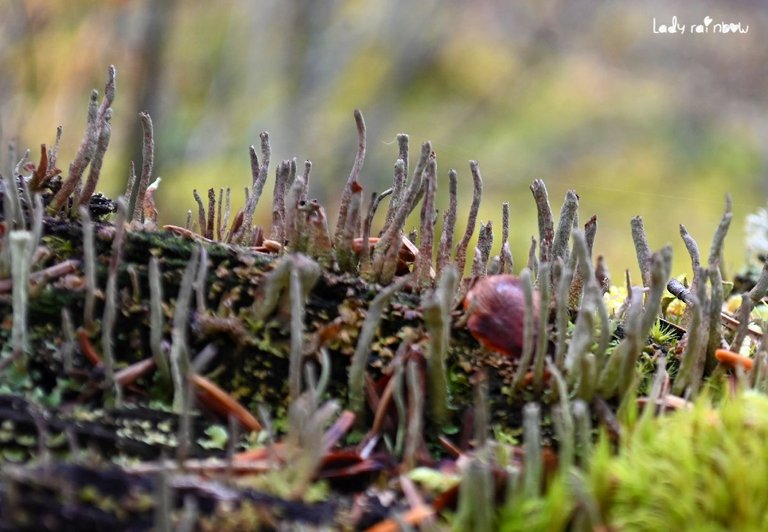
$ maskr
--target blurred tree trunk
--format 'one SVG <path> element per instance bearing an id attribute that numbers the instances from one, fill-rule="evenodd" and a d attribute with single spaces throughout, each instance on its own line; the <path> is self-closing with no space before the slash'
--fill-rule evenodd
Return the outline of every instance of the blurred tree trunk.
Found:
<path id="1" fill-rule="evenodd" d="M 172 20 L 177 4 L 176 0 L 164 0 L 157 2 L 151 0 L 146 2 L 138 16 L 138 22 L 142 27 L 140 32 L 141 36 L 137 50 L 134 75 L 136 79 L 133 100 L 136 104 L 132 108 L 148 112 L 152 118 L 156 128 L 162 115 L 160 92 L 164 78 L 163 74 L 166 43 L 170 40 L 170 34 L 172 30 Z M 142 144 L 143 134 L 142 127 L 137 114 L 132 128 L 130 149 L 126 151 L 139 169 L 142 159 Z M 162 153 L 156 154 L 154 161 L 155 168 L 159 167 L 159 163 L 162 159 Z M 127 170 L 127 164 L 122 167 Z"/>

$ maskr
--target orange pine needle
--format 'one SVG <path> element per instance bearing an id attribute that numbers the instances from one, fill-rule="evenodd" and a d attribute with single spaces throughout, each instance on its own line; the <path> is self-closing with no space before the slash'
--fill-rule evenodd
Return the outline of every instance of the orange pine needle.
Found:
<path id="1" fill-rule="evenodd" d="M 270 447 L 259 447 L 254 449 L 250 449 L 234 454 L 233 459 L 236 461 L 252 462 L 265 460 L 274 455 L 276 457 L 281 460 L 284 458 L 286 449 L 285 444 L 279 442 L 274 444 Z"/>
<path id="2" fill-rule="evenodd" d="M 266 447 L 260 447 L 255 449 L 251 449 L 234 454 L 233 459 L 235 461 L 256 461 L 265 459 L 269 456 L 270 450 Z"/>
<path id="3" fill-rule="evenodd" d="M 79 342 L 83 355 L 90 361 L 93 366 L 98 366 L 102 364 L 102 360 L 91 343 L 87 333 L 85 330 L 81 328 L 77 332 Z"/>
<path id="4" fill-rule="evenodd" d="M 134 383 L 138 379 L 156 367 L 154 358 L 147 358 L 126 367 L 115 373 L 115 381 L 119 384 L 124 387 Z"/>
<path id="5" fill-rule="evenodd" d="M 169 224 L 162 226 L 163 229 L 170 232 L 188 239 L 196 240 L 208 243 L 215 243 L 215 241 L 207 238 L 192 231 L 183 227 L 178 226 Z"/>
<path id="6" fill-rule="evenodd" d="M 263 428 L 256 418 L 241 404 L 226 392 L 209 380 L 197 374 L 193 374 L 191 378 L 196 388 L 198 397 L 203 404 L 221 416 L 227 418 L 230 414 L 241 423 L 241 425 L 250 431 L 259 431 Z"/>
<path id="7" fill-rule="evenodd" d="M 434 510 L 430 506 L 422 505 L 414 508 L 400 515 L 400 521 L 412 525 L 418 525 L 435 514 Z M 397 532 L 401 530 L 399 522 L 393 519 L 387 519 L 365 530 L 367 532 Z"/>
<path id="8" fill-rule="evenodd" d="M 752 358 L 724 349 L 717 349 L 715 352 L 715 358 L 721 363 L 732 367 L 741 366 L 746 371 L 752 370 L 753 362 Z"/>

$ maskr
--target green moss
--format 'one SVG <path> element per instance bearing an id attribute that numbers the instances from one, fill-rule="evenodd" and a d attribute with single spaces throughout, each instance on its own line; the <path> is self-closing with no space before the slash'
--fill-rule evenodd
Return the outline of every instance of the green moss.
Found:
<path id="1" fill-rule="evenodd" d="M 51 249 L 51 250 L 58 258 L 65 259 L 71 257 L 74 252 L 74 244 L 72 240 L 68 238 L 64 238 L 50 235 L 46 235 L 41 238 L 42 242 Z"/>
<path id="2" fill-rule="evenodd" d="M 205 449 L 212 449 L 225 450 L 229 437 L 227 430 L 220 425 L 211 425 L 204 430 L 206 438 L 199 438 L 197 441 L 200 446 Z"/>
<path id="3" fill-rule="evenodd" d="M 525 497 L 519 492 L 514 491 L 500 513 L 499 531 L 509 532 L 521 530 L 534 531 L 547 531 L 565 530 L 570 520 L 575 504 L 572 493 L 564 479 L 559 474 L 549 485 L 544 495 L 537 497 Z"/>
<path id="4" fill-rule="evenodd" d="M 768 397 L 746 392 L 714 409 L 709 399 L 699 399 L 693 409 L 641 423 L 624 438 L 617 456 L 613 457 L 606 439 L 602 438 L 596 449 L 590 473 L 592 492 L 599 504 L 607 524 L 619 530 L 768 530 L 768 515 L 764 510 L 768 504 L 768 446 Z"/>

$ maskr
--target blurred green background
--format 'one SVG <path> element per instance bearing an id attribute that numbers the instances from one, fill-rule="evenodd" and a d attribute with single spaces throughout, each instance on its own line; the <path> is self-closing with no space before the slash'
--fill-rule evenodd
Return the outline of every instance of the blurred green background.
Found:
<path id="1" fill-rule="evenodd" d="M 397 151 L 395 134 L 409 132 L 413 153 L 426 138 L 432 140 L 438 155 L 440 207 L 447 203 L 447 171 L 453 167 L 459 171 L 461 221 L 465 219 L 472 188 L 467 160 L 478 159 L 486 183 L 480 219 L 493 221 L 499 243 L 502 200 L 512 203 L 512 249 L 518 269 L 525 263 L 531 236 L 537 233 L 535 209 L 528 186 L 535 177 L 545 179 L 556 212 L 567 189 L 580 193 L 582 222 L 595 213 L 600 223 L 594 252 L 605 255 L 615 281 L 621 284 L 625 267 L 637 271 L 629 230 L 630 217 L 643 215 L 652 249 L 671 241 L 675 247 L 675 273 L 688 271 L 689 263 L 677 231 L 684 222 L 706 255 L 728 191 L 733 196 L 734 220 L 726 248 L 726 273 L 732 273 L 744 264 L 744 218 L 766 202 L 768 149 L 768 6 L 763 0 L 604 2 L 585 0 L 508 1 L 262 1 L 0 0 L 0 118 L 4 144 L 14 138 L 21 150 L 52 142 L 57 125 L 65 126 L 59 166 L 65 170 L 82 137 L 90 88 L 103 89 L 109 63 L 119 70 L 112 139 L 100 188 L 110 196 L 123 192 L 129 160 L 140 161 L 139 110 L 152 114 L 157 139 L 155 174 L 164 177 L 157 196 L 162 223 L 184 224 L 187 209 L 195 207 L 191 188 L 231 186 L 238 204 L 250 177 L 247 149 L 264 129 L 271 133 L 274 161 L 294 157 L 314 161 L 310 188 L 335 222 L 338 197 L 354 158 L 356 139 L 352 110 L 360 107 L 368 125 L 368 153 L 362 180 L 367 192 L 388 188 Z M 747 34 L 662 35 L 653 33 L 653 19 L 668 25 L 675 14 L 682 24 L 700 23 L 706 17 L 750 26 Z M 257 215 L 266 224 L 270 211 L 263 200 Z M 272 173 L 265 193 L 271 197 Z M 2 153 L 3 170 L 11 163 Z"/>

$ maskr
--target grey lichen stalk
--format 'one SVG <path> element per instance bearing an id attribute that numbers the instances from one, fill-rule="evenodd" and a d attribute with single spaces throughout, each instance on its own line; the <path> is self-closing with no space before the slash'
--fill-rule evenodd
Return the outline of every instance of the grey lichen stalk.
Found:
<path id="1" fill-rule="evenodd" d="M 466 262 L 466 255 L 468 246 L 474 232 L 476 222 L 482 195 L 483 183 L 479 168 L 477 161 L 470 161 L 470 169 L 473 180 L 473 192 L 472 201 L 468 216 L 468 220 L 464 234 L 456 249 L 455 256 L 455 261 L 461 280 Z"/>

